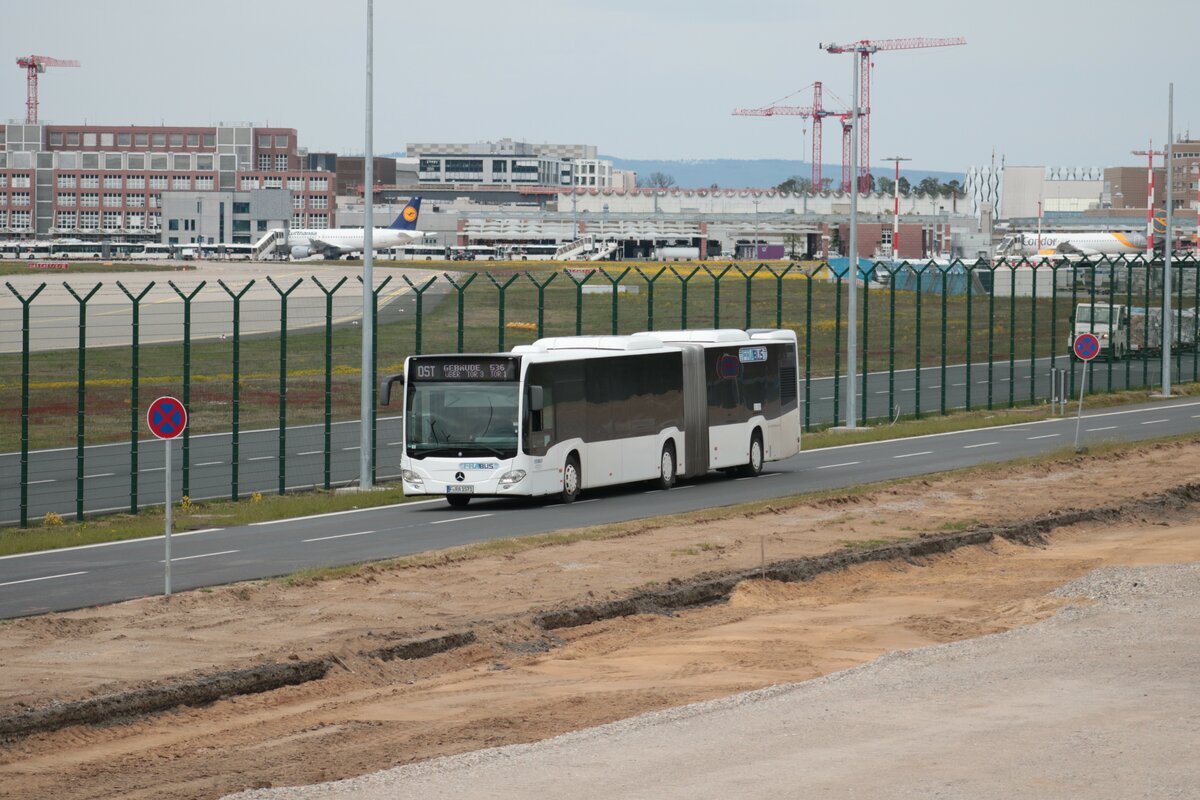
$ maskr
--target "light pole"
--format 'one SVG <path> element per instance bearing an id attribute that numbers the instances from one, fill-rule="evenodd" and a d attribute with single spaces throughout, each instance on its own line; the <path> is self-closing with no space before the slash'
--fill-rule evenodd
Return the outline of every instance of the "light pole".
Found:
<path id="1" fill-rule="evenodd" d="M 360 401 L 360 491 L 372 489 L 372 438 L 373 384 L 372 367 L 374 362 L 373 345 L 373 316 L 371 312 L 373 298 L 373 143 L 372 139 L 373 117 L 373 0 L 367 0 L 366 85 L 366 97 L 364 183 L 366 196 L 364 206 L 364 242 L 362 284 L 362 326 Z"/>
<path id="2" fill-rule="evenodd" d="M 912 158 L 895 156 L 882 159 L 884 161 L 891 161 L 895 163 L 894 201 L 894 213 L 892 243 L 892 260 L 894 263 L 899 262 L 898 233 L 899 189 L 899 167 L 901 161 L 908 161 Z"/>
<path id="3" fill-rule="evenodd" d="M 1174 171 L 1173 156 L 1173 81 L 1169 86 L 1168 113 L 1168 133 L 1165 151 L 1166 193 L 1166 213 L 1164 239 L 1163 282 L 1163 296 L 1162 307 L 1163 311 L 1162 380 L 1161 394 L 1165 397 L 1171 397 L 1172 377 L 1170 360 L 1173 341 L 1171 298 L 1171 281 L 1173 222 L 1173 175 Z"/>

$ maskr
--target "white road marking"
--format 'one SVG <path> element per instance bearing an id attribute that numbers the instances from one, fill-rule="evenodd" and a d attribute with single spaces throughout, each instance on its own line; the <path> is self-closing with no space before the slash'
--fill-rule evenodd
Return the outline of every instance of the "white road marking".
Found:
<path id="1" fill-rule="evenodd" d="M 938 389 L 942 388 L 941 385 L 934 385 L 929 387 L 931 389 Z"/>
<path id="2" fill-rule="evenodd" d="M 463 521 L 481 518 L 493 516 L 492 512 L 487 514 L 482 514 L 436 521 L 429 523 L 434 525 L 455 522 Z"/>
<path id="3" fill-rule="evenodd" d="M 906 388 L 902 388 L 901 391 L 908 392 L 914 392 L 916 388 L 910 387 Z"/>
<path id="4" fill-rule="evenodd" d="M 687 489 L 696 488 L 696 484 L 691 484 L 687 485 L 673 487 L 673 490 L 682 490 Z M 591 501 L 584 501 L 587 502 L 593 502 Z"/>
<path id="5" fill-rule="evenodd" d="M 140 473 L 147 473 L 151 472 L 164 471 L 165 467 L 157 467 L 153 468 L 148 468 L 139 470 Z"/>
<path id="6" fill-rule="evenodd" d="M 1140 424 L 1144 425 L 1155 424 L 1170 421 L 1167 419 L 1157 419 L 1155 420 L 1142 421 Z"/>
<path id="7" fill-rule="evenodd" d="M 196 559 L 229 554 L 240 552 L 239 550 L 228 550 L 211 553 L 195 555 L 184 557 L 171 558 L 172 563 L 179 561 Z M 165 560 L 160 560 L 159 563 L 165 563 Z"/>
<path id="8" fill-rule="evenodd" d="M 968 445 L 964 445 L 964 449 L 969 449 L 982 447 L 993 446 L 999 444 L 999 442 L 987 442 L 983 443 L 980 443 Z"/>
<path id="9" fill-rule="evenodd" d="M 828 397 L 824 397 L 818 398 L 821 400 L 829 400 L 834 399 L 833 396 L 826 396 Z"/>
<path id="10" fill-rule="evenodd" d="M 0 586 L 7 586 L 60 578 L 69 577 L 86 574 L 86 571 L 74 572 L 33 578 L 0 583 Z"/>
<path id="11" fill-rule="evenodd" d="M 599 498 L 590 499 L 581 501 L 575 501 L 576 505 L 588 503 L 598 502 Z M 689 487 L 682 487 L 685 488 L 691 488 Z"/>
<path id="12" fill-rule="evenodd" d="M 844 467 L 856 465 L 862 462 L 857 461 L 853 461 L 851 462 L 844 462 L 835 464 L 823 465 L 816 467 L 818 469 L 826 469 Z"/>
<path id="13" fill-rule="evenodd" d="M 351 537 L 376 533 L 375 529 L 365 531 L 319 537 L 301 540 L 305 543 Z"/>
<path id="14" fill-rule="evenodd" d="M 1035 436 L 1027 437 L 1027 440 L 1036 440 L 1048 438 L 1053 438 L 1062 435 L 1058 433 L 1054 433 L 1052 434 L 1047 434 Z"/>
<path id="15" fill-rule="evenodd" d="M 389 442 L 388 441 L 387 446 L 402 446 L 404 442 L 400 441 L 395 441 L 397 442 Z"/>
<path id="16" fill-rule="evenodd" d="M 214 466 L 221 465 L 225 462 L 218 461 L 213 462 L 205 462 L 199 463 L 193 466 L 197 467 Z"/>
<path id="17" fill-rule="evenodd" d="M 964 383 L 955 383 L 951 385 L 954 387 L 959 387 L 966 386 L 966 385 L 965 381 Z"/>
<path id="18" fill-rule="evenodd" d="M 315 451 L 306 451 L 297 453 L 298 456 L 304 456 L 324 454 L 324 450 L 317 450 Z"/>
<path id="19" fill-rule="evenodd" d="M 921 451 L 919 452 L 904 454 L 893 456 L 894 459 L 898 459 L 925 455 L 932 454 L 934 451 Z"/>
<path id="20" fill-rule="evenodd" d="M 418 501 L 346 510 L 346 511 L 331 512 L 266 521 L 249 524 L 253 526 L 263 526 L 295 522 L 305 520 L 331 517 L 340 515 L 393 509 L 408 506 L 415 506 L 439 502 L 439 500 Z"/>
<path id="21" fill-rule="evenodd" d="M 111 477 L 116 475 L 116 473 L 109 472 L 111 473 L 102 473 L 87 475 L 83 476 L 84 479 L 90 479 L 107 477 Z"/>
<path id="22" fill-rule="evenodd" d="M 761 478 L 768 478 L 781 476 L 785 473 L 765 473 L 758 476 Z"/>
<path id="23" fill-rule="evenodd" d="M 348 451 L 359 450 L 361 446 L 353 446 L 351 447 L 344 447 L 343 446 L 342 451 Z"/>
<path id="24" fill-rule="evenodd" d="M 1117 428 L 1119 426 L 1104 426 L 1102 427 L 1091 428 L 1085 429 L 1085 432 L 1095 432 L 1099 431 L 1112 430 Z"/>
<path id="25" fill-rule="evenodd" d="M 269 456 L 261 456 L 248 458 L 247 461 L 251 462 L 275 459 L 277 456 L 271 455 Z"/>
<path id="26" fill-rule="evenodd" d="M 43 480 L 27 481 L 27 485 L 32 485 L 48 483 L 56 482 L 56 479 L 41 479 Z"/>

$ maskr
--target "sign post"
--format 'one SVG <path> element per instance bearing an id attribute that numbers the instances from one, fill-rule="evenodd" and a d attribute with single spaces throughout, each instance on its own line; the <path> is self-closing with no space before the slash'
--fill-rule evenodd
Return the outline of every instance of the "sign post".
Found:
<path id="1" fill-rule="evenodd" d="M 187 412 L 183 404 L 173 397 L 164 396 L 155 400 L 147 409 L 147 424 L 151 432 L 158 438 L 164 440 L 164 461 L 165 483 L 164 492 L 165 514 L 164 534 L 165 544 L 165 566 L 164 583 L 166 596 L 171 596 L 171 537 L 173 518 L 172 475 L 172 440 L 180 435 L 187 427 Z"/>
<path id="2" fill-rule="evenodd" d="M 1077 414 L 1077 422 L 1075 436 L 1075 451 L 1080 453 L 1079 439 L 1082 404 L 1083 397 L 1085 392 L 1089 370 L 1086 365 L 1098 355 L 1100 348 L 1100 341 L 1093 333 L 1085 332 L 1077 335 L 1072 346 L 1074 355 L 1085 363 L 1082 378 L 1080 384 L 1080 393 Z"/>

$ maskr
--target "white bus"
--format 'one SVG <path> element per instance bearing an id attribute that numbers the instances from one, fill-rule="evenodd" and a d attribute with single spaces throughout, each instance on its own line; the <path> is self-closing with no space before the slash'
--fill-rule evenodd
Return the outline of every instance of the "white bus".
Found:
<path id="1" fill-rule="evenodd" d="M 449 248 L 451 260 L 497 260 L 497 248 L 485 245 L 468 245 L 466 246 L 453 246 Z"/>
<path id="2" fill-rule="evenodd" d="M 463 507 L 474 497 L 557 495 L 569 504 L 585 489 L 637 481 L 656 481 L 660 488 L 669 489 L 679 477 L 694 477 L 714 469 L 756 476 L 766 463 L 799 453 L 801 434 L 796 335 L 791 330 L 724 330 L 643 333 L 625 336 L 547 338 L 500 354 L 409 356 L 403 375 L 388 376 L 381 387 L 381 402 L 387 405 L 393 383 L 404 382 L 404 447 L 400 466 L 404 494 L 444 496 L 452 506 Z"/>
<path id="3" fill-rule="evenodd" d="M 173 245 L 153 242 L 149 242 L 142 245 L 139 250 L 135 250 L 130 254 L 130 258 L 138 260 L 171 260 L 174 256 L 174 249 Z"/>
<path id="4" fill-rule="evenodd" d="M 499 254 L 501 260 L 553 260 L 560 245 L 554 244 L 535 244 L 515 244 L 503 245 Z"/>
<path id="5" fill-rule="evenodd" d="M 392 260 L 448 260 L 448 249 L 445 245 L 427 244 L 411 244 L 387 248 L 380 252 Z"/>

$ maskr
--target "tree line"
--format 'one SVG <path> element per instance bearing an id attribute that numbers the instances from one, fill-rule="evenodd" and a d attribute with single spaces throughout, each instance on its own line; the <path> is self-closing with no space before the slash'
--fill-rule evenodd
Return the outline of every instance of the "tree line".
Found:
<path id="1" fill-rule="evenodd" d="M 915 193 L 927 196 L 964 196 L 964 190 L 959 180 L 953 179 L 945 183 L 933 176 L 924 177 L 914 188 L 907 177 L 901 176 L 899 180 L 899 193 L 906 196 Z M 813 185 L 810 179 L 794 176 L 775 187 L 778 192 L 805 193 L 813 190 Z M 876 176 L 869 173 L 866 178 L 869 191 L 890 194 L 894 192 L 896 183 L 893 179 L 885 176 Z M 822 178 L 820 191 L 832 191 L 833 178 Z"/>

